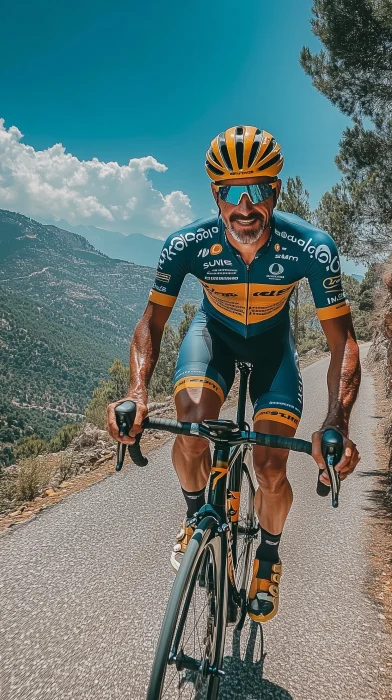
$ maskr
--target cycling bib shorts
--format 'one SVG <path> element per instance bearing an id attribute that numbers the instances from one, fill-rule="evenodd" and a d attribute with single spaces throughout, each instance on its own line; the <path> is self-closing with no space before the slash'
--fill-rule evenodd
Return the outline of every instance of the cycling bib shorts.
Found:
<path id="1" fill-rule="evenodd" d="M 301 418 L 303 398 L 302 383 L 297 355 L 288 318 L 268 331 L 262 337 L 254 336 L 245 340 L 239 335 L 206 314 L 204 310 L 198 310 L 182 343 L 174 376 L 174 396 L 183 389 L 188 389 L 193 387 L 208 388 L 217 393 L 223 403 L 233 383 L 235 372 L 235 360 L 251 362 L 253 366 L 249 380 L 249 392 L 254 410 L 254 420 L 271 420 L 290 425 L 296 429 Z"/>

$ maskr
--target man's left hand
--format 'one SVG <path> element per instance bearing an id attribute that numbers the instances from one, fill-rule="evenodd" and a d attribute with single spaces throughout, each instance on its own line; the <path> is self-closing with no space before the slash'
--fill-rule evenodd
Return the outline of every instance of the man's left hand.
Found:
<path id="1" fill-rule="evenodd" d="M 347 476 L 353 472 L 360 460 L 360 455 L 354 442 L 347 437 L 343 436 L 343 451 L 341 459 L 335 468 L 338 473 L 339 471 L 341 480 L 344 480 Z M 317 431 L 312 435 L 312 456 L 316 462 L 320 470 L 323 470 L 319 480 L 324 484 L 329 486 L 330 482 L 324 458 L 323 457 L 321 447 L 322 437 L 325 430 Z"/>

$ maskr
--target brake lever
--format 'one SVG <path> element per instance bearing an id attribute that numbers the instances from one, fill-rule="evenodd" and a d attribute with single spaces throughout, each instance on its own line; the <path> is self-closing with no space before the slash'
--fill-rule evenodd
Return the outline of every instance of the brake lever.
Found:
<path id="1" fill-rule="evenodd" d="M 136 415 L 136 405 L 133 401 L 127 400 L 117 406 L 115 409 L 116 420 L 120 437 L 128 436 L 130 431 L 132 428 Z M 128 450 L 132 461 L 139 466 L 144 466 L 148 464 L 148 460 L 141 454 L 140 443 L 141 434 L 137 434 L 134 444 L 128 444 Z M 120 471 L 123 466 L 127 445 L 118 441 L 117 448 L 117 458 L 116 471 Z"/>
<path id="2" fill-rule="evenodd" d="M 117 445 L 117 461 L 115 469 L 116 471 L 120 471 L 122 469 L 124 461 L 126 450 L 126 446 L 128 446 L 124 443 L 118 442 Z"/>
<path id="3" fill-rule="evenodd" d="M 116 406 L 115 411 L 116 421 L 118 428 L 120 437 L 128 436 L 133 424 L 136 414 L 136 406 L 134 402 L 127 400 Z M 117 444 L 117 461 L 115 469 L 116 471 L 120 471 L 123 466 L 127 444 L 119 442 Z"/>
<path id="4" fill-rule="evenodd" d="M 318 476 L 317 489 L 318 496 L 327 496 L 332 489 L 332 507 L 337 509 L 339 502 L 340 484 L 341 486 L 340 474 L 336 471 L 335 466 L 340 461 L 343 450 L 343 437 L 337 430 L 330 428 L 323 433 L 322 440 L 322 453 L 325 461 L 330 483 L 330 487 L 320 482 L 321 470 Z"/>

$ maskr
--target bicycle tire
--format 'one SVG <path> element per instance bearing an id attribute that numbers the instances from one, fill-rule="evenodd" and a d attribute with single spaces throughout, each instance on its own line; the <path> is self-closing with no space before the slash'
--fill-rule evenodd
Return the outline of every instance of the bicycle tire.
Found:
<path id="1" fill-rule="evenodd" d="M 254 508 L 255 489 L 248 466 L 246 462 L 250 457 L 251 453 L 248 449 L 245 454 L 241 453 L 232 469 L 232 476 L 229 482 L 229 491 L 231 486 L 236 483 L 238 486 L 239 497 L 235 517 L 231 520 L 232 538 L 232 550 L 234 566 L 234 575 L 237 593 L 241 595 L 246 594 L 252 561 L 253 541 L 255 533 L 258 529 L 258 523 Z M 241 571 L 238 570 L 241 562 Z"/>
<path id="2" fill-rule="evenodd" d="M 168 668 L 176 669 L 176 663 L 169 663 L 169 656 L 177 639 L 181 645 L 182 630 L 185 626 L 193 593 L 197 585 L 200 571 L 208 555 L 211 560 L 214 581 L 215 609 L 215 618 L 213 628 L 213 639 L 211 645 L 211 658 L 206 665 L 221 670 L 225 643 L 227 606 L 227 543 L 223 533 L 217 533 L 217 521 L 211 516 L 206 516 L 198 526 L 188 546 L 176 578 L 170 595 L 159 638 L 147 693 L 146 700 L 175 700 L 176 690 L 173 685 L 169 694 L 165 694 L 165 681 Z M 220 675 L 204 675 L 205 682 L 202 694 L 197 690 L 193 700 L 217 700 L 220 682 Z M 177 697 L 188 697 L 180 693 L 177 685 Z M 209 567 L 209 577 L 211 574 L 211 567 Z M 182 682 L 179 675 L 178 683 Z"/>

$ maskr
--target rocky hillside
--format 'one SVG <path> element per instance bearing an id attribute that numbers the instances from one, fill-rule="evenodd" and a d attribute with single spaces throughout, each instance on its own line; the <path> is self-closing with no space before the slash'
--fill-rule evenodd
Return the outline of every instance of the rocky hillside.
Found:
<path id="1" fill-rule="evenodd" d="M 129 341 L 136 323 L 143 312 L 154 275 L 153 269 L 110 258 L 100 253 L 81 236 L 52 226 L 47 226 L 15 213 L 0 209 L 0 442 L 7 443 L 23 435 L 35 432 L 48 439 L 61 424 L 80 417 L 98 381 L 105 376 L 114 358 L 128 362 Z M 199 282 L 189 277 L 173 313 L 172 320 L 174 325 L 182 318 L 181 305 L 187 301 L 196 302 L 201 296 Z"/>

